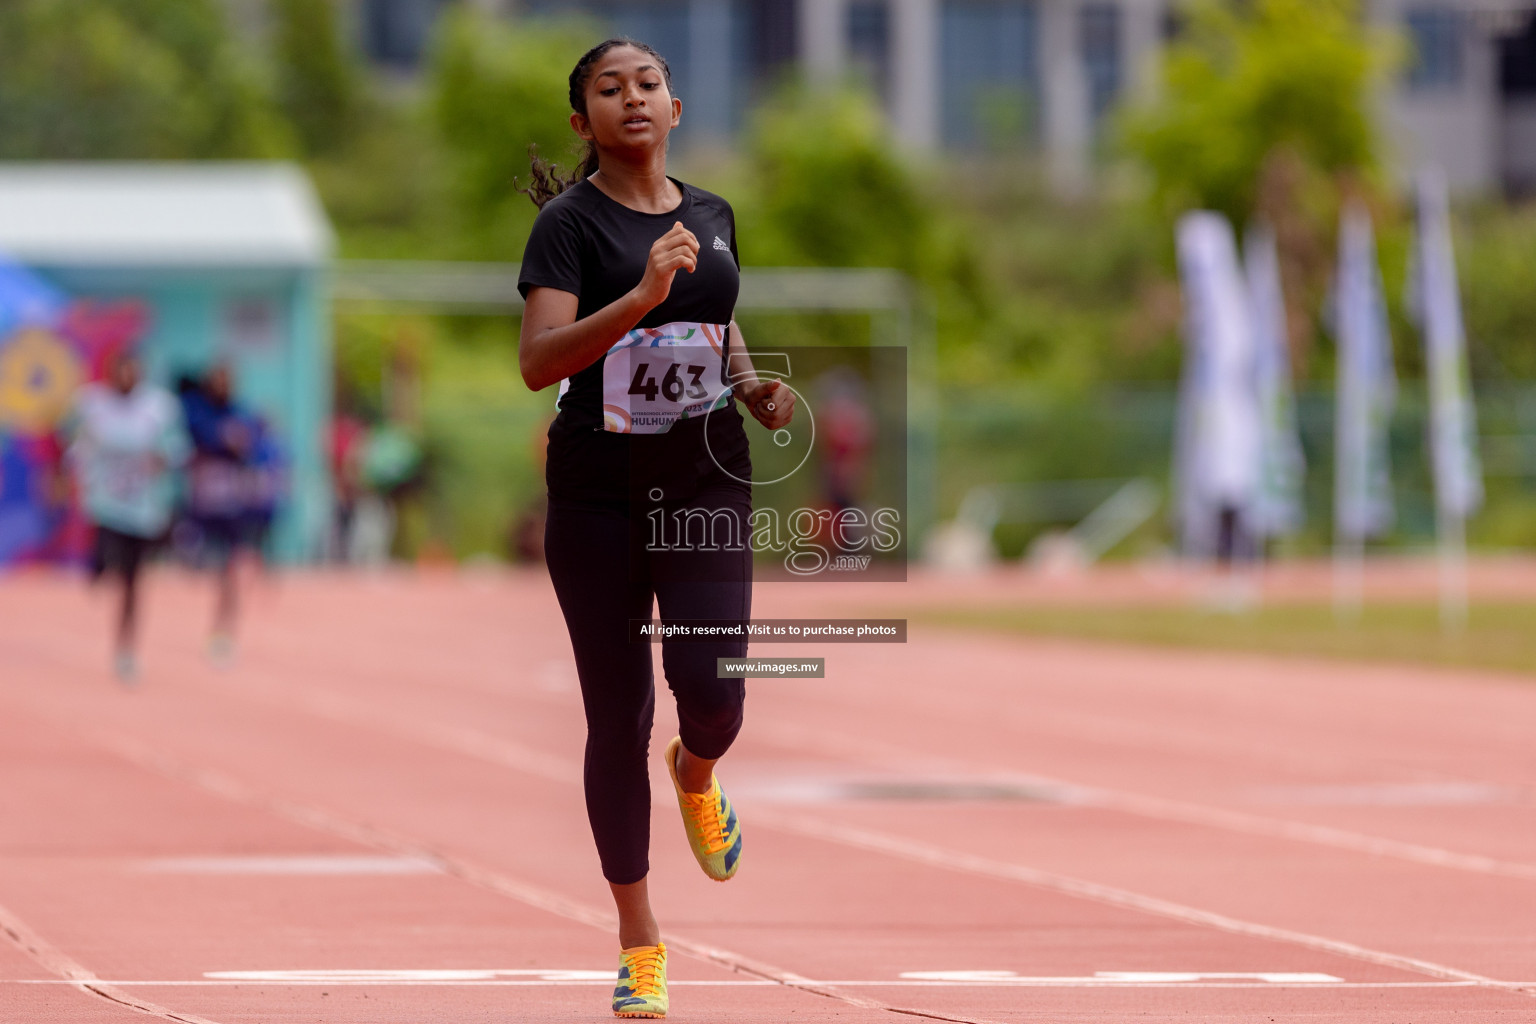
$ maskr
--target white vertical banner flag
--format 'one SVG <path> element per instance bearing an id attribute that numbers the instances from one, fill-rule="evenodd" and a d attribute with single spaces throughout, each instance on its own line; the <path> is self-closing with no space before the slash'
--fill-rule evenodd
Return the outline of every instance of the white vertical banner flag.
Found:
<path id="1" fill-rule="evenodd" d="M 1305 459 L 1300 440 L 1290 362 L 1286 316 L 1276 242 L 1273 232 L 1265 225 L 1255 225 L 1245 234 L 1244 257 L 1255 350 L 1256 389 L 1262 430 L 1262 447 L 1255 518 L 1258 535 L 1268 538 L 1294 533 L 1304 522 L 1303 494 Z"/>
<path id="2" fill-rule="evenodd" d="M 1397 393 L 1392 351 L 1372 226 L 1368 212 L 1357 202 L 1347 204 L 1341 222 L 1338 265 L 1334 296 L 1334 325 L 1338 345 L 1336 399 L 1335 458 L 1335 539 L 1358 544 L 1389 531 L 1395 518 L 1390 475 L 1389 427 Z"/>
<path id="3" fill-rule="evenodd" d="M 1262 434 L 1255 375 L 1255 352 L 1250 309 L 1232 227 L 1222 214 L 1197 210 L 1182 217 L 1177 228 L 1178 257 L 1185 304 L 1186 349 L 1181 393 L 1175 466 L 1181 532 L 1186 552 L 1203 556 L 1214 552 L 1222 511 L 1231 510 L 1249 527 L 1257 495 Z"/>
<path id="4" fill-rule="evenodd" d="M 1422 172 L 1417 183 L 1416 235 L 1408 305 L 1423 335 L 1430 404 L 1430 438 L 1431 456 L 1438 508 L 1464 520 L 1482 505 L 1483 487 L 1461 305 L 1450 232 L 1447 190 L 1443 177 L 1435 171 Z"/>

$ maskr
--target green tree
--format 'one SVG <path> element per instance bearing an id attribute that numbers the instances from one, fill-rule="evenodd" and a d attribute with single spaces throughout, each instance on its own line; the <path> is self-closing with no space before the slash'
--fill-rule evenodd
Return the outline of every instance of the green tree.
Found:
<path id="1" fill-rule="evenodd" d="M 229 39 L 217 0 L 12 0 L 0 8 L 0 156 L 11 158 L 138 158 L 261 157 L 280 155 L 287 149 L 288 129 L 266 96 L 252 63 L 242 58 Z"/>
<path id="2" fill-rule="evenodd" d="M 573 165 L 580 142 L 569 126 L 568 79 L 571 68 L 596 37 L 591 27 L 575 22 L 502 21 L 464 4 L 444 16 L 430 59 L 432 117 L 450 158 L 454 197 L 468 229 L 480 238 L 486 256 L 515 259 L 536 211 L 527 198 L 514 190 L 515 179 L 528 179 L 530 145 L 546 158 Z"/>
<path id="3" fill-rule="evenodd" d="M 308 153 L 325 153 L 342 148 L 355 136 L 360 97 L 355 67 L 337 31 L 337 13 L 333 0 L 274 0 L 272 11 L 275 17 L 273 52 L 279 102 Z"/>
<path id="4" fill-rule="evenodd" d="M 1256 0 L 1242 4 L 1198 0 L 1186 9 L 1185 32 L 1165 53 L 1159 101 L 1126 109 L 1120 127 L 1124 147 L 1150 171 L 1155 201 L 1166 216 L 1198 207 L 1223 212 L 1239 227 L 1256 215 L 1271 224 L 1276 232 L 1287 301 L 1291 351 L 1297 375 L 1306 375 L 1316 322 L 1331 265 L 1333 229 L 1342 195 L 1373 196 L 1380 148 L 1372 110 L 1373 94 L 1399 52 L 1394 39 L 1364 24 L 1353 0 Z"/>
<path id="5" fill-rule="evenodd" d="M 926 268 L 933 216 L 911 171 L 893 149 L 888 122 L 872 97 L 862 90 L 828 93 L 792 83 L 780 89 L 772 102 L 765 104 L 752 125 L 750 152 L 755 180 L 751 210 L 752 262 L 797 265 L 894 267 L 916 275 Z"/>
<path id="6" fill-rule="evenodd" d="M 1371 107 L 1372 91 L 1390 65 L 1395 47 L 1360 21 L 1353 0 L 1257 0 L 1245 5 L 1203 0 L 1188 7 L 1185 31 L 1165 53 L 1159 102 L 1130 108 L 1122 126 L 1126 146 L 1150 170 L 1156 193 L 1171 213 L 1198 207 L 1223 212 L 1239 224 L 1247 220 L 1257 205 L 1266 166 L 1280 154 L 1321 175 L 1367 177 L 1376 171 L 1379 146 Z"/>

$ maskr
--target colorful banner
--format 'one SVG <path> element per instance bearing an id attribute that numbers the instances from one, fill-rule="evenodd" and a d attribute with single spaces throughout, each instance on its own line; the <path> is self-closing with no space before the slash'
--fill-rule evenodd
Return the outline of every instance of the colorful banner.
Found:
<path id="1" fill-rule="evenodd" d="M 0 566 L 26 561 L 79 559 L 86 545 L 86 530 L 75 506 L 70 482 L 63 470 L 59 428 L 81 383 L 101 377 L 108 354 L 139 339 L 147 320 L 142 304 L 130 302 L 106 305 L 71 298 L 30 270 L 0 256 Z"/>
<path id="2" fill-rule="evenodd" d="M 1392 528 L 1395 518 L 1389 459 L 1389 428 L 1397 394 L 1390 337 L 1372 227 L 1368 212 L 1359 203 L 1347 204 L 1341 222 L 1334 314 L 1337 343 L 1335 537 L 1358 541 L 1380 536 Z"/>
<path id="3" fill-rule="evenodd" d="M 61 485 L 59 445 L 51 440 L 52 431 L 82 379 L 81 364 L 73 347 L 58 337 L 57 328 L 67 301 L 64 295 L 29 270 L 8 262 L 0 262 L 0 565 L 38 555 L 67 516 Z"/>
<path id="4" fill-rule="evenodd" d="M 1463 519 L 1482 506 L 1483 484 L 1460 298 L 1450 232 L 1447 189 L 1442 175 L 1426 170 L 1417 182 L 1417 227 L 1412 271 L 1409 280 L 1408 307 L 1423 335 L 1430 404 L 1430 446 L 1437 501 L 1441 509 Z"/>
<path id="5" fill-rule="evenodd" d="M 1262 538 L 1294 534 L 1305 519 L 1303 496 L 1305 458 L 1301 447 L 1288 346 L 1286 314 L 1275 237 L 1266 225 L 1251 227 L 1245 238 L 1244 257 L 1254 337 L 1256 386 L 1262 429 L 1262 448 L 1255 519 L 1257 532 Z"/>

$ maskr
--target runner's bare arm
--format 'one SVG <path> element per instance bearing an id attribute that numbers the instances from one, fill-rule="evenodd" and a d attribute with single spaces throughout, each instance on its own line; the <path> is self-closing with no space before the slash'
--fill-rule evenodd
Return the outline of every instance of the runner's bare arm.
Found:
<path id="1" fill-rule="evenodd" d="M 527 297 L 520 334 L 519 366 L 526 385 L 536 392 L 591 365 L 640 321 L 644 315 L 667 298 L 677 270 L 691 272 L 695 269 L 699 244 L 695 235 L 679 222 L 653 244 L 641 282 L 623 297 L 582 319 L 577 321 L 578 297 L 572 293 L 549 287 L 533 287 Z"/>

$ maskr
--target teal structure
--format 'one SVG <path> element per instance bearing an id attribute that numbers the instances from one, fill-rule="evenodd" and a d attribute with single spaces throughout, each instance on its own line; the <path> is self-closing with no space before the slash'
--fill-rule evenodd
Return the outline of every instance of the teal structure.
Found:
<path id="1" fill-rule="evenodd" d="M 326 277 L 333 248 L 333 234 L 306 176 L 287 164 L 112 164 L 0 164 L 0 249 L 109 320 L 115 315 L 142 323 L 137 343 L 148 378 L 171 388 L 181 375 L 198 375 L 220 362 L 232 368 L 237 401 L 263 416 L 279 440 L 288 462 L 288 496 L 281 506 L 270 543 L 273 557 L 288 564 L 320 558 L 329 534 L 332 496 L 328 447 L 333 371 Z"/>

